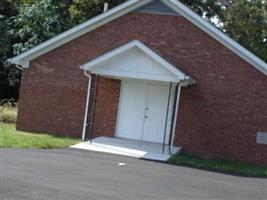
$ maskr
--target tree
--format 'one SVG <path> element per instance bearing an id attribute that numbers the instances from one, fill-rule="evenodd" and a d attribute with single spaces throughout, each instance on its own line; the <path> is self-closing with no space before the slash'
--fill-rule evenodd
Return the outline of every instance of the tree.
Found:
<path id="1" fill-rule="evenodd" d="M 87 20 L 103 12 L 104 3 L 108 3 L 109 4 L 109 8 L 112 8 L 126 1 L 127 0 L 74 0 L 72 5 L 70 7 L 70 11 L 72 19 L 74 23 L 78 24 Z"/>
<path id="2" fill-rule="evenodd" d="M 73 25 L 71 18 L 70 19 L 69 7 L 73 0 L 66 0 L 62 1 L 54 0 L 41 0 L 41 1 L 25 6 L 20 6 L 20 12 L 12 21 L 12 31 L 14 36 L 17 40 L 13 45 L 14 50 L 14 54 L 18 54 L 31 48 L 43 42 L 72 27 Z"/>
<path id="3" fill-rule="evenodd" d="M 12 52 L 12 43 L 13 39 L 9 33 L 9 31 L 10 27 L 8 22 L 9 18 L 10 18 L 18 14 L 18 12 L 16 8 L 16 3 L 14 0 L 13 2 L 5 0 L 0 0 L 0 92 L 0 99 L 5 98 L 9 98 L 14 97 L 15 99 L 18 95 L 18 87 L 20 75 L 20 73 L 13 65 L 9 67 L 6 66 L 6 59 L 13 55 Z"/>
<path id="4" fill-rule="evenodd" d="M 6 59 L 12 57 L 33 47 L 73 26 L 69 12 L 69 6 L 72 2 L 72 0 L 56 1 L 58 0 L 43 0 L 39 1 L 27 0 L 22 1 L 20 0 L 0 0 L 0 46 L 0 99 L 13 97 L 13 98 L 17 99 L 21 72 L 13 65 L 6 63 Z"/>
<path id="5" fill-rule="evenodd" d="M 6 59 L 14 56 L 33 47 L 73 26 L 69 12 L 69 6 L 72 2 L 72 0 L 56 1 L 58 0 L 43 0 L 39 1 L 27 0 L 23 1 L 19 0 L 0 0 L 0 77 L 0 99 L 7 98 L 18 98 L 18 91 L 21 72 L 13 65 L 6 63 Z"/>
<path id="6" fill-rule="evenodd" d="M 223 20 L 224 25 L 223 27 L 228 35 L 246 48 L 254 53 L 261 58 L 267 62 L 267 2 L 260 0 L 236 0 L 231 3 L 229 7 L 226 11 Z"/>
<path id="7" fill-rule="evenodd" d="M 222 17 L 223 13 L 223 7 L 224 7 L 228 6 L 229 2 L 229 0 L 179 0 L 183 3 L 189 7 L 193 10 L 198 14 L 207 20 L 209 20 L 209 21 L 214 17 L 218 17 L 218 18 Z"/>
<path id="8" fill-rule="evenodd" d="M 123 2 L 125 0 L 60 0 L 42 0 L 38 1 L 28 0 L 23 0 L 28 4 L 20 4 L 19 10 L 19 14 L 14 17 L 10 20 L 11 25 L 10 28 L 10 32 L 12 32 L 14 38 L 16 38 L 13 44 L 13 50 L 15 55 L 25 51 L 39 44 L 80 23 L 103 12 L 103 8 L 104 2 L 109 2 L 111 8 Z"/>
<path id="9" fill-rule="evenodd" d="M 103 12 L 103 6 L 105 2 L 109 4 L 109 8 L 112 8 L 128 0 L 74 0 L 72 5 L 70 6 L 70 10 L 72 18 L 75 22 L 76 23 L 80 23 L 99 14 Z M 208 20 L 215 16 L 221 16 L 222 14 L 221 10 L 222 6 L 226 6 L 227 5 L 229 0 L 182 0 L 180 1 L 186 4 L 186 5 L 190 7 L 196 12 Z"/>

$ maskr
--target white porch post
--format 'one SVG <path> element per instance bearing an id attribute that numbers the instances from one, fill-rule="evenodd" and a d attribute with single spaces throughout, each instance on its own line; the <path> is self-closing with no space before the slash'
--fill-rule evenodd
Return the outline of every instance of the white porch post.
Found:
<path id="1" fill-rule="evenodd" d="M 175 110 L 174 121 L 172 131 L 171 146 L 171 153 L 172 151 L 174 142 L 175 134 L 176 129 L 177 119 L 179 108 L 180 97 L 181 91 L 181 84 L 179 84 L 178 87 L 177 96 L 175 104 Z"/>
<path id="2" fill-rule="evenodd" d="M 87 94 L 86 101 L 85 112 L 83 125 L 82 138 L 83 142 L 85 139 L 86 130 L 87 124 L 88 113 L 89 105 L 90 98 L 91 88 L 91 79 L 92 81 L 91 75 L 87 74 L 85 70 L 84 72 L 85 76 L 89 77 L 88 78 L 88 83 Z"/>

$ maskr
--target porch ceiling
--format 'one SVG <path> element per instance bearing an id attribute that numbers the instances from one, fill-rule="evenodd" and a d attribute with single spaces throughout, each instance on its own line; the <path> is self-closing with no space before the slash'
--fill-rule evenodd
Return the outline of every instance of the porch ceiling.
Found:
<path id="1" fill-rule="evenodd" d="M 170 82 L 182 82 L 188 84 L 193 83 L 192 79 L 176 67 L 168 62 L 142 43 L 140 41 L 134 40 L 103 55 L 82 65 L 81 68 L 93 74 L 98 74 L 104 76 L 112 77 L 120 79 L 127 78 L 131 78 L 136 79 L 157 81 Z"/>

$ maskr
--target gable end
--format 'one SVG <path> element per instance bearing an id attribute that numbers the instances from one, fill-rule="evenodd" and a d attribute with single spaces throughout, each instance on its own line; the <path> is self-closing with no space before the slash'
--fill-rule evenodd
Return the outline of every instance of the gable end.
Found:
<path id="1" fill-rule="evenodd" d="M 174 11 L 165 4 L 160 1 L 154 1 L 150 3 L 133 11 L 133 12 L 140 13 L 158 14 L 167 15 L 174 15 L 178 16 L 179 15 L 178 13 Z"/>
<path id="2" fill-rule="evenodd" d="M 154 10 L 164 10 L 160 4 L 158 7 L 158 3 L 166 5 L 171 11 L 177 13 L 185 18 L 215 39 L 229 49 L 239 56 L 251 65 L 267 76 L 267 64 L 262 60 L 239 44 L 226 35 L 190 9 L 188 8 L 178 0 L 130 0 L 108 11 L 85 22 L 69 30 L 64 32 L 53 38 L 27 51 L 8 60 L 8 62 L 15 64 L 20 65 L 24 68 L 28 68 L 30 61 L 58 47 L 95 29 L 120 17 L 126 14 L 136 10 L 150 4 L 149 8 L 152 8 L 151 5 L 156 5 Z M 155 4 L 151 4 L 151 2 L 155 2 Z"/>

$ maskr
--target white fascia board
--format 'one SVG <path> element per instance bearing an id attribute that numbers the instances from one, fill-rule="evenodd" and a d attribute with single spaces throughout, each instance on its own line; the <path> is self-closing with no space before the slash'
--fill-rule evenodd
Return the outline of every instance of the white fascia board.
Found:
<path id="1" fill-rule="evenodd" d="M 161 1 L 164 3 L 172 9 L 180 14 L 198 27 L 202 30 L 207 33 L 215 39 L 235 53 L 253 66 L 267 76 L 267 64 L 262 60 L 252 53 L 235 41 L 219 30 L 204 19 L 198 15 L 193 11 L 180 2 L 176 0 L 170 0 L 166 1 Z"/>
<path id="2" fill-rule="evenodd" d="M 27 68 L 29 67 L 29 61 L 54 49 L 66 43 L 87 33 L 99 27 L 132 11 L 144 5 L 149 3 L 154 0 L 130 0 L 108 11 L 89 20 L 68 30 L 49 40 L 31 49 L 12 58 L 8 60 L 10 63 L 22 65 L 22 67 Z"/>
<path id="3" fill-rule="evenodd" d="M 141 42 L 137 40 L 134 40 L 105 54 L 87 63 L 82 65 L 81 68 L 84 70 L 90 71 L 94 71 L 95 67 L 99 64 L 103 62 L 132 48 L 136 47 L 143 51 L 146 54 L 165 68 L 173 74 L 180 80 L 184 80 L 186 79 L 186 75 L 177 68 L 176 67 L 172 65 L 164 59 L 154 52 L 149 48 Z"/>

